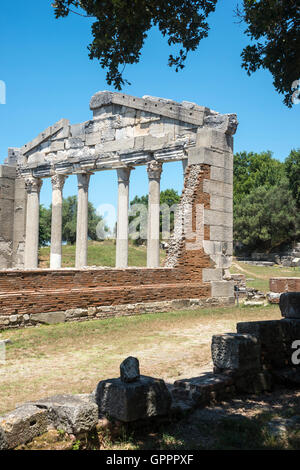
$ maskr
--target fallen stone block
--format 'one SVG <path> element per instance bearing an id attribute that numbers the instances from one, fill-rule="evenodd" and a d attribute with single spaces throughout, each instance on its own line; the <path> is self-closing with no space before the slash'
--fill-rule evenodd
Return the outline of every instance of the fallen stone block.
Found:
<path id="1" fill-rule="evenodd" d="M 133 357 L 129 357 L 123 361 L 120 366 L 121 380 L 126 383 L 130 383 L 135 381 L 139 379 L 140 378 L 140 374 L 139 363 L 138 359 Z"/>
<path id="2" fill-rule="evenodd" d="M 46 432 L 48 428 L 49 422 L 47 411 L 46 409 L 42 409 L 32 404 L 26 404 L 5 415 L 0 418 L 0 450 L 12 449 L 22 444 L 26 444 L 36 437 Z"/>
<path id="3" fill-rule="evenodd" d="M 227 371 L 232 371 L 234 372 L 239 371 L 256 370 L 260 369 L 260 345 L 258 339 L 252 335 L 229 333 L 222 335 L 214 335 L 212 338 L 212 343 L 211 347 L 213 363 L 218 372 Z"/>
<path id="4" fill-rule="evenodd" d="M 215 374 L 211 372 L 203 372 L 200 376 L 188 379 L 182 379 L 174 382 L 174 386 L 172 392 L 175 401 L 181 400 L 184 402 L 190 402 L 196 407 L 203 407 L 216 401 L 221 401 L 234 395 L 235 391 L 234 381 L 233 381 L 232 377 L 220 374 Z"/>
<path id="5" fill-rule="evenodd" d="M 96 402 L 99 407 L 99 412 L 101 416 L 105 416 L 123 422 L 131 422 L 155 417 L 168 415 L 171 405 L 171 396 L 163 380 L 145 376 L 140 376 L 139 380 L 129 383 L 122 382 L 121 378 L 104 380 L 98 384 L 96 392 Z"/>
<path id="6" fill-rule="evenodd" d="M 289 292 L 281 294 L 279 304 L 280 310 L 283 317 L 288 318 L 299 319 L 300 321 L 300 292 Z"/>
<path id="7" fill-rule="evenodd" d="M 35 402 L 34 405 L 47 411 L 50 425 L 56 429 L 77 435 L 92 430 L 96 425 L 98 421 L 98 408 L 92 395 L 86 394 L 88 395 L 59 395 Z"/>

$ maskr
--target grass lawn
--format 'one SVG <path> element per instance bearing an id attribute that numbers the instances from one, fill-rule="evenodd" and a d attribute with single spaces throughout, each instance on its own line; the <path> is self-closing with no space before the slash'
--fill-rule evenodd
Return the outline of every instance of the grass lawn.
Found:
<path id="1" fill-rule="evenodd" d="M 98 266 L 115 267 L 116 247 L 114 240 L 106 240 L 102 242 L 96 241 L 89 241 L 88 248 L 88 266 Z M 131 242 L 129 242 L 129 266 L 140 267 L 146 266 L 147 254 L 147 250 L 146 246 L 136 246 Z M 76 245 L 63 245 L 62 250 L 62 267 L 75 267 L 75 257 Z M 48 268 L 50 265 L 50 247 L 42 247 L 39 251 L 39 266 L 43 268 Z M 161 249 L 161 265 L 165 257 L 165 252 Z"/>
<path id="2" fill-rule="evenodd" d="M 290 267 L 292 268 L 277 266 L 279 265 L 269 266 L 259 266 L 251 265 L 234 260 L 230 269 L 230 273 L 238 273 L 245 274 L 247 279 L 254 279 L 247 281 L 247 286 L 252 287 L 266 293 L 270 290 L 269 287 L 269 279 L 272 277 L 300 277 L 300 267 Z"/>
<path id="3" fill-rule="evenodd" d="M 119 376 L 119 366 L 123 359 L 130 355 L 140 358 L 141 374 L 164 378 L 168 382 L 173 383 L 175 379 L 196 376 L 202 368 L 211 368 L 211 357 L 210 348 L 212 334 L 234 332 L 237 321 L 275 319 L 280 318 L 278 306 L 269 306 L 264 308 L 252 307 L 235 307 L 227 308 L 215 308 L 142 315 L 84 322 L 64 323 L 55 325 L 32 327 L 25 329 L 3 331 L 0 339 L 11 339 L 14 344 L 7 346 L 7 360 L 5 365 L 0 365 L 0 415 L 23 402 L 60 393 L 87 393 L 94 390 L 99 380 Z"/>

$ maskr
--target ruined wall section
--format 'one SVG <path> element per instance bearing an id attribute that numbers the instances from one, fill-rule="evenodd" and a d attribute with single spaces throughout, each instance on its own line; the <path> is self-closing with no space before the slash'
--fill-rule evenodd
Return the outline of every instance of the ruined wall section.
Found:
<path id="1" fill-rule="evenodd" d="M 16 171 L 14 167 L 1 165 L 0 168 L 0 266 L 4 269 L 10 268 L 12 264 L 13 242 L 14 220 L 15 183 Z"/>

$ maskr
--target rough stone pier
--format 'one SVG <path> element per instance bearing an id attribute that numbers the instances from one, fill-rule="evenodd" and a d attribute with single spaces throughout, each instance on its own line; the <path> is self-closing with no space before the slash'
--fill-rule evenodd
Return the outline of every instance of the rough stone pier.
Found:
<path id="1" fill-rule="evenodd" d="M 233 301 L 233 282 L 226 280 L 232 257 L 232 190 L 233 168 L 233 136 L 237 127 L 236 114 L 223 115 L 194 103 L 174 101 L 146 96 L 142 98 L 104 91 L 95 94 L 89 103 L 94 118 L 79 124 L 72 125 L 65 119 L 60 120 L 21 148 L 10 148 L 4 165 L 0 166 L 0 271 L 0 328 L 35 323 L 33 315 L 54 312 L 69 318 L 65 313 L 75 309 L 107 308 L 107 314 L 114 314 L 114 307 L 123 305 L 128 307 L 124 314 L 135 310 L 134 305 L 152 303 L 160 310 L 159 303 L 177 300 L 224 303 Z M 89 183 L 95 173 L 109 170 L 118 172 L 118 205 L 116 267 L 112 269 L 88 269 L 87 264 L 87 247 L 88 237 L 87 222 Z M 148 234 L 147 242 L 147 268 L 128 268 L 128 215 L 130 174 L 138 164 L 146 166 L 149 182 Z M 162 171 L 167 171 L 167 162 L 183 161 L 184 187 L 177 213 L 178 223 L 169 244 L 169 249 L 164 268 L 159 266 L 159 220 L 160 180 Z M 62 231 L 62 203 L 64 183 L 67 177 L 74 174 L 78 177 L 78 201 L 76 255 L 76 269 L 61 270 Z M 39 197 L 44 178 L 52 178 L 51 266 L 49 270 L 38 270 Z M 100 312 L 89 309 L 89 317 Z M 73 320 L 77 314 L 71 314 Z"/>

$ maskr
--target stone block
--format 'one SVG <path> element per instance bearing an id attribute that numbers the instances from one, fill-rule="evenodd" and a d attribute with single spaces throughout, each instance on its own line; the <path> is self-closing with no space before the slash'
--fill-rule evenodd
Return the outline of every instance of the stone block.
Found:
<path id="1" fill-rule="evenodd" d="M 159 416 L 164 416 L 168 414 L 171 406 L 171 396 L 163 380 L 144 376 L 140 376 L 140 379 L 131 383 L 124 383 L 120 378 L 116 379 L 108 379 L 99 383 L 96 392 L 96 401 L 99 407 L 100 414 L 122 422 L 130 422 L 147 419 Z"/>
<path id="2" fill-rule="evenodd" d="M 232 170 L 228 170 L 224 168 L 212 166 L 210 170 L 210 178 L 212 181 L 216 181 L 223 182 L 227 184 L 233 184 L 233 172 Z"/>
<path id="3" fill-rule="evenodd" d="M 221 131 L 216 130 L 207 128 L 199 128 L 197 131 L 197 146 L 202 147 L 213 148 L 230 152 L 232 151 L 232 139 L 228 135 Z"/>
<path id="4" fill-rule="evenodd" d="M 126 383 L 129 383 L 134 382 L 140 378 L 140 374 L 139 363 L 138 359 L 133 357 L 129 357 L 123 361 L 120 366 L 120 376 L 122 381 Z"/>
<path id="5" fill-rule="evenodd" d="M 12 449 L 22 444 L 29 442 L 36 437 L 46 432 L 48 428 L 49 423 L 47 411 L 31 404 L 26 404 L 1 417 L 0 418 L 0 450 Z"/>
<path id="6" fill-rule="evenodd" d="M 234 281 L 212 281 L 211 284 L 212 294 L 211 292 L 212 297 L 234 297 Z"/>
<path id="7" fill-rule="evenodd" d="M 212 210 L 208 209 L 204 209 L 204 224 L 207 225 L 224 226 L 228 227 L 232 227 L 233 225 L 233 218 L 231 214 L 220 211 Z"/>
<path id="8" fill-rule="evenodd" d="M 65 147 L 67 150 L 70 149 L 77 149 L 82 148 L 84 147 L 84 143 L 83 136 L 79 137 L 70 137 L 66 142 Z"/>
<path id="9" fill-rule="evenodd" d="M 31 320 L 37 323 L 49 324 L 50 325 L 65 322 L 66 316 L 64 312 L 45 312 L 47 313 L 32 314 L 31 316 Z"/>
<path id="10" fill-rule="evenodd" d="M 300 319 L 300 292 L 289 292 L 281 294 L 279 302 L 279 305 L 282 316 L 288 318 Z"/>
<path id="11" fill-rule="evenodd" d="M 203 192 L 223 197 L 232 198 L 233 196 L 233 186 L 230 184 L 224 183 L 224 182 L 208 180 L 205 179 L 203 183 Z"/>
<path id="12" fill-rule="evenodd" d="M 16 172 L 16 167 L 14 166 L 4 165 L 0 165 L 0 178 L 4 178 L 15 179 L 17 175 Z"/>
<path id="13" fill-rule="evenodd" d="M 95 402 L 93 394 L 80 394 L 78 395 L 59 395 L 35 402 L 34 405 L 47 412 L 50 427 L 77 435 L 82 433 L 91 431 L 96 425 L 98 421 L 98 407 Z"/>
<path id="14" fill-rule="evenodd" d="M 94 133 L 86 134 L 86 145 L 91 146 L 93 146 L 101 143 L 101 134 L 100 132 L 98 133 Z"/>
<path id="15" fill-rule="evenodd" d="M 212 359 L 215 367 L 222 372 L 226 370 L 233 371 L 243 371 L 260 369 L 260 345 L 258 340 L 255 336 L 230 333 L 222 335 L 214 335 L 212 338 L 211 352 L 212 350 Z"/>
<path id="16" fill-rule="evenodd" d="M 210 209 L 213 210 L 221 211 L 225 212 L 229 214 L 232 214 L 233 210 L 233 199 L 228 197 L 225 197 L 217 195 L 211 195 L 210 198 Z"/>
<path id="17" fill-rule="evenodd" d="M 233 157 L 231 153 L 200 147 L 193 147 L 188 150 L 188 165 L 203 164 L 207 164 L 215 167 L 219 167 L 224 168 L 228 170 L 233 170 Z"/>
<path id="18" fill-rule="evenodd" d="M 212 241 L 225 242 L 232 242 L 233 238 L 233 231 L 232 226 L 225 227 L 225 226 L 210 225 L 210 240 Z"/>
<path id="19" fill-rule="evenodd" d="M 216 281 L 222 281 L 223 279 L 223 270 L 219 268 L 220 269 L 214 269 L 206 268 L 202 270 L 203 282 Z"/>

